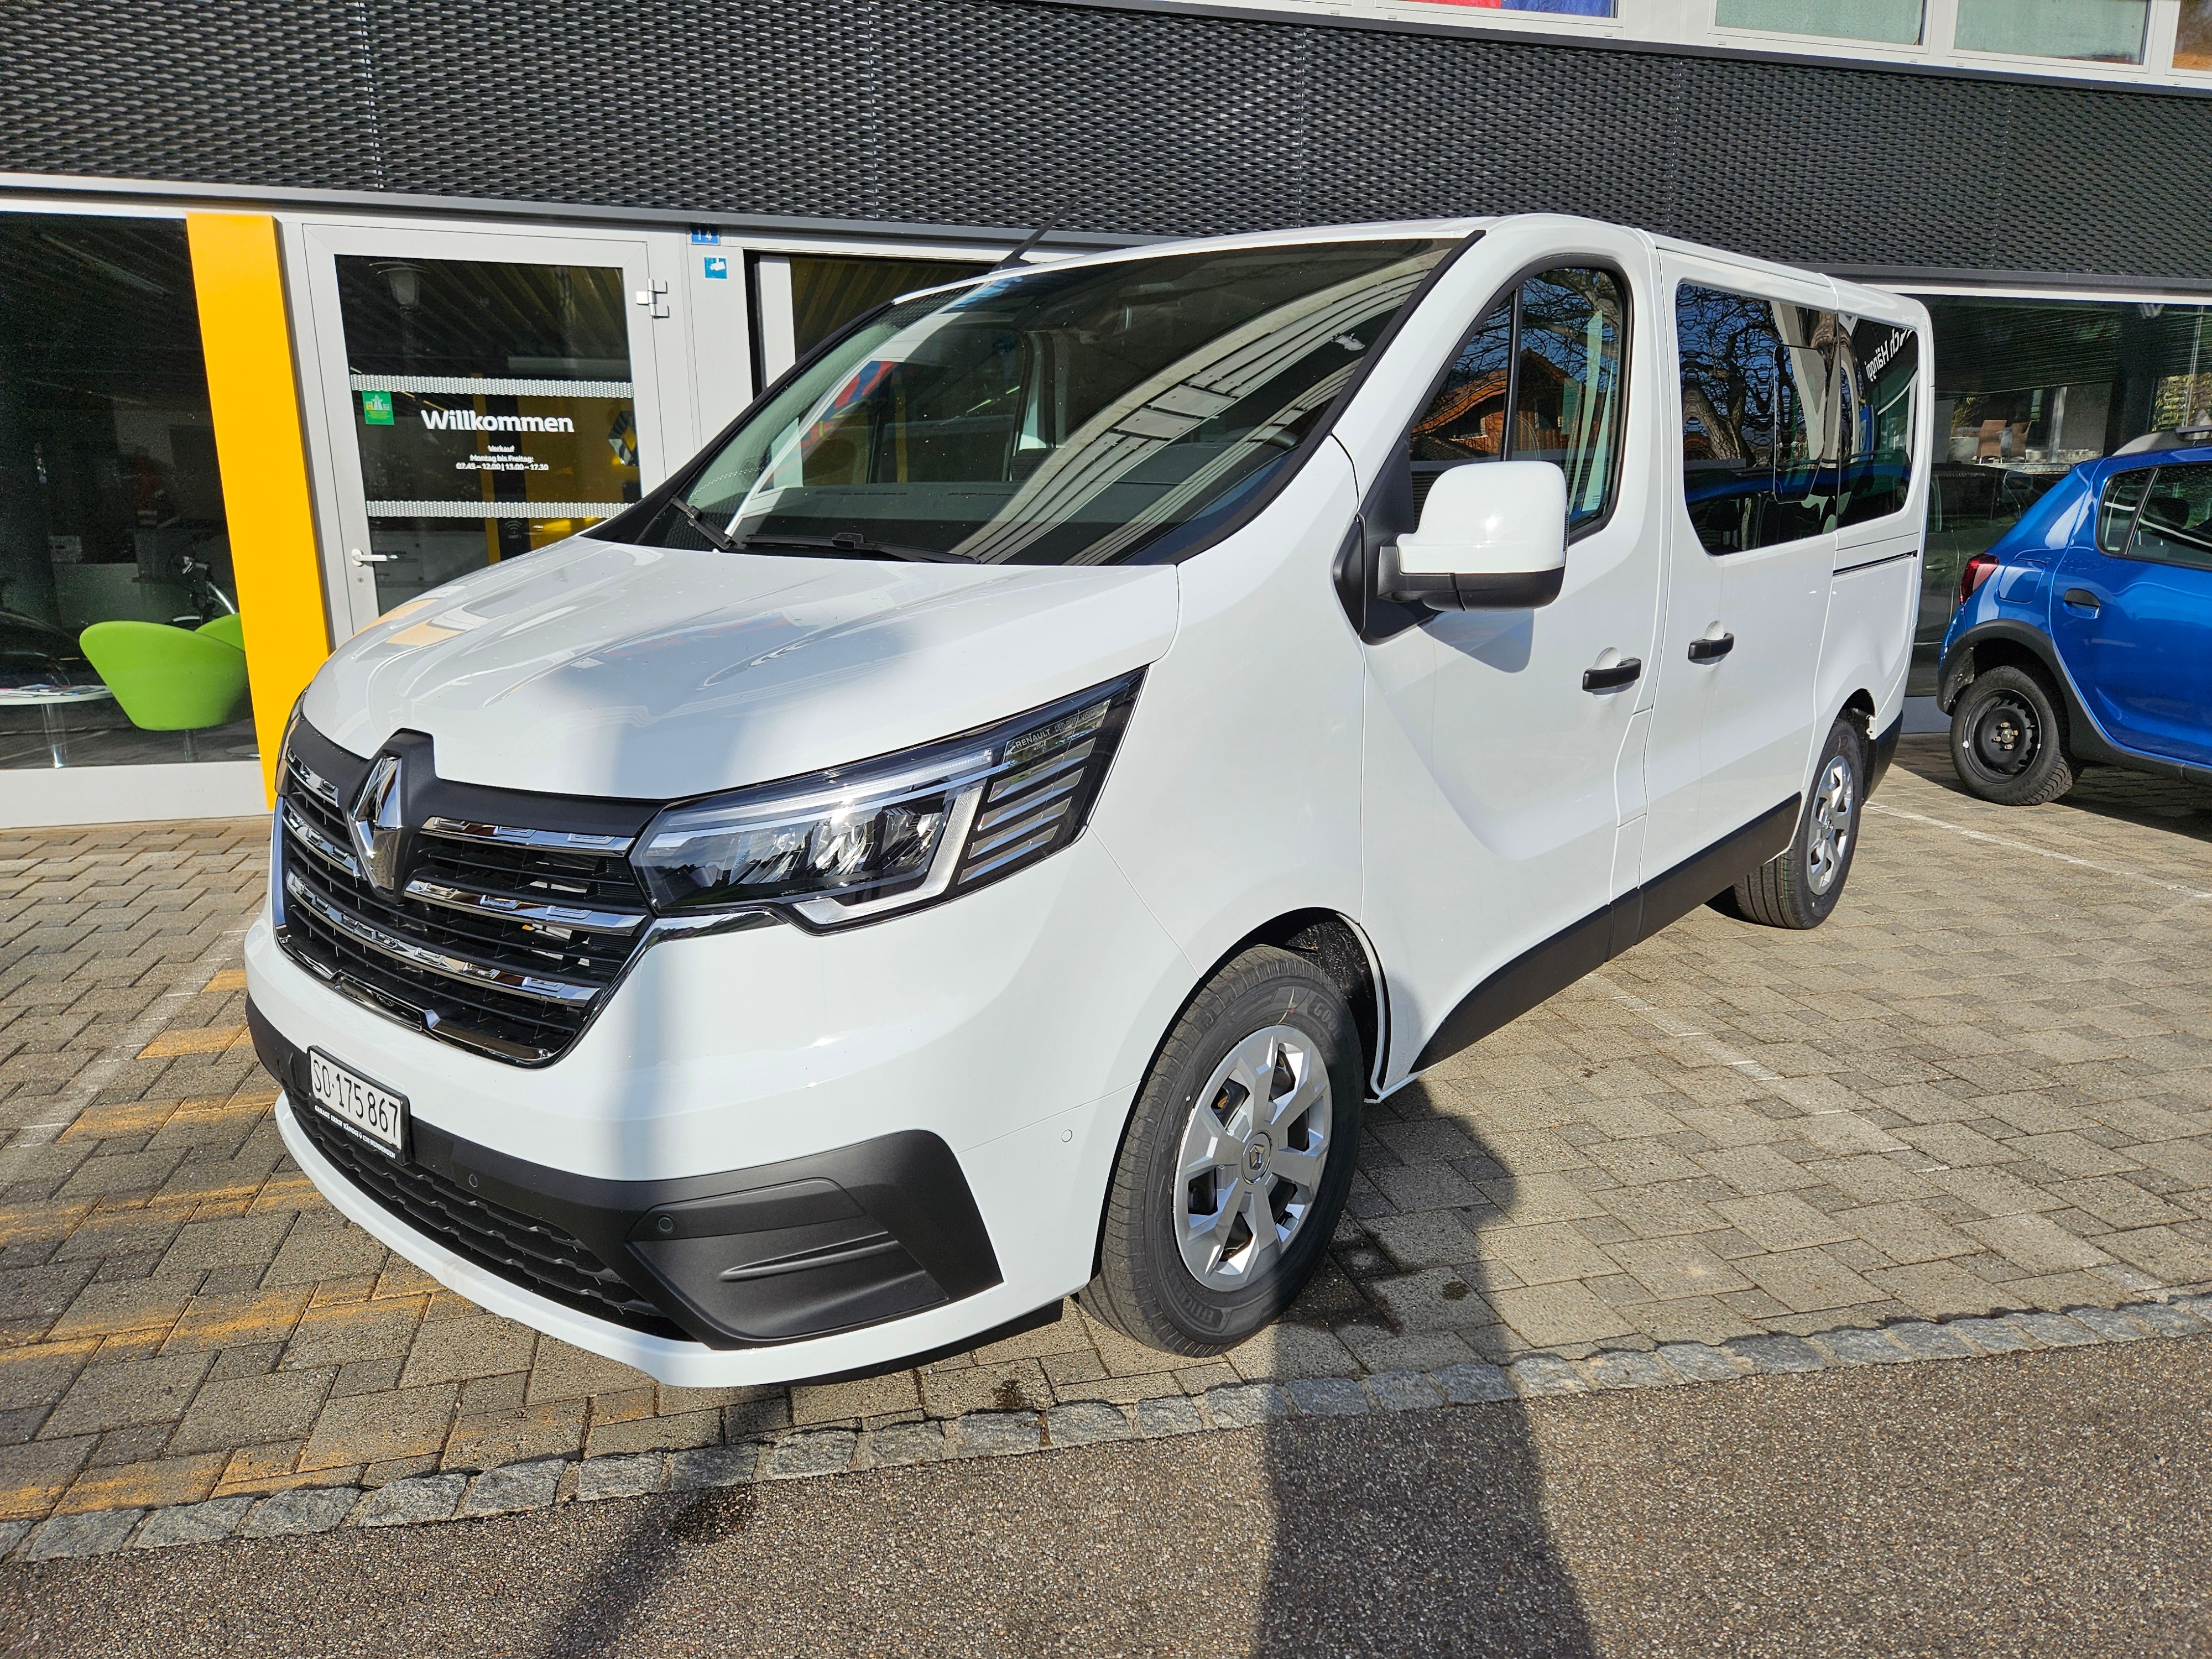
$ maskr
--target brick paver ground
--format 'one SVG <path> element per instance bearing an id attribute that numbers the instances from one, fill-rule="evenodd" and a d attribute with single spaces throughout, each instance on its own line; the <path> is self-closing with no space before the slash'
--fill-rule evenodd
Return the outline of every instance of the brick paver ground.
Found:
<path id="1" fill-rule="evenodd" d="M 1846 903 L 1824 929 L 1785 935 L 1701 911 L 1369 1112 L 1359 1178 L 1329 1264 L 1290 1321 L 1223 1360 L 1178 1368 L 1068 1310 L 1060 1322 L 919 1369 L 791 1389 L 674 1389 L 473 1309 L 340 1220 L 284 1158 L 245 1030 L 236 942 L 265 873 L 263 823 L 0 833 L 0 1523 L 490 1468 L 530 1460 L 714 1446 L 792 1426 L 878 1428 L 927 1417 L 1192 1395 L 1228 1382 L 1427 1370 L 1538 1350 L 1571 1356 L 2006 1310 L 2112 1305 L 2212 1280 L 2212 795 L 2125 775 L 2094 772 L 2067 801 L 2027 812 L 1988 808 L 1956 791 L 1940 743 L 1913 739 L 1873 806 Z"/>

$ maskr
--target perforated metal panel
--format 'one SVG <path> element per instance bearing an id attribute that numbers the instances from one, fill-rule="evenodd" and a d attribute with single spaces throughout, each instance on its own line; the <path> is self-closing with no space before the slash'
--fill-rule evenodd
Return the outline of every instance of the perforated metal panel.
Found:
<path id="1" fill-rule="evenodd" d="M 2201 183 L 2212 144 L 2212 100 L 2193 96 L 1219 16 L 990 0 L 376 0 L 307 4 L 294 0 L 43 0 L 12 26 L 0 108 L 0 167 L 13 170 L 674 209 L 1166 234 L 1443 213 L 1547 209 L 1587 212 L 1804 263 L 2084 272 L 2179 279 L 2212 277 L 2212 195 Z"/>

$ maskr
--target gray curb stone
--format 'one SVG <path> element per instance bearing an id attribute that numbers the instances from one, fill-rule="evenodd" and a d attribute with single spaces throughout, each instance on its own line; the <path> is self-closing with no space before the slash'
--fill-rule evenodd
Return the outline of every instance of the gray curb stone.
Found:
<path id="1" fill-rule="evenodd" d="M 1658 1356 L 1635 1351 L 1619 1351 L 1602 1353 L 1583 1363 L 1589 1383 L 1598 1389 L 1648 1388 L 1680 1385 L 1684 1378 Z"/>
<path id="2" fill-rule="evenodd" d="M 1979 1352 L 1974 1343 L 1943 1327 L 1926 1322 L 1906 1322 L 1887 1328 L 1887 1335 L 1917 1359 L 1939 1359 L 1972 1358 Z"/>
<path id="3" fill-rule="evenodd" d="M 863 1437 L 867 1467 L 893 1467 L 919 1462 L 943 1461 L 953 1455 L 953 1449 L 942 1421 L 922 1421 L 890 1425 Z"/>
<path id="4" fill-rule="evenodd" d="M 1531 1353 L 1513 1360 L 1504 1368 L 1519 1394 L 1524 1396 L 1554 1395 L 1587 1392 L 1588 1385 L 1572 1363 L 1547 1353 Z"/>
<path id="5" fill-rule="evenodd" d="M 2153 1303 L 2136 1305 L 2127 1310 L 2131 1316 L 2160 1335 L 2172 1336 L 2197 1335 L 2209 1328 L 2202 1320 L 2179 1305 L 2166 1305 Z"/>
<path id="6" fill-rule="evenodd" d="M 550 1506 L 568 1464 L 565 1459 L 547 1459 L 538 1462 L 500 1467 L 480 1474 L 471 1484 L 457 1513 L 463 1517 L 501 1514 Z"/>
<path id="7" fill-rule="evenodd" d="M 1442 1397 L 1435 1383 L 1424 1373 L 1414 1370 L 1374 1374 L 1361 1379 L 1377 1407 L 1388 1411 L 1432 1408 L 1442 1403 Z"/>
<path id="8" fill-rule="evenodd" d="M 150 1512 L 131 1541 L 134 1548 L 161 1548 L 191 1543 L 216 1541 L 230 1535 L 255 1500 L 252 1496 L 235 1496 L 185 1504 Z"/>
<path id="9" fill-rule="evenodd" d="M 1824 1349 L 1841 1364 L 1907 1364 L 1913 1357 L 1884 1331 L 1854 1328 L 1841 1328 L 1825 1334 L 1812 1345 Z"/>
<path id="10" fill-rule="evenodd" d="M 1056 1446 L 1079 1445 L 1129 1438 L 1137 1432 L 1127 1408 L 1103 1402 L 1088 1401 L 1071 1403 L 1050 1409 L 1045 1415 L 1050 1443 Z"/>
<path id="11" fill-rule="evenodd" d="M 1824 1369 L 1828 1363 L 1825 1356 L 1808 1341 L 1790 1335 L 1771 1334 L 1733 1339 L 1726 1345 L 1727 1350 L 1748 1361 L 1761 1375 L 1796 1374 Z"/>
<path id="12" fill-rule="evenodd" d="M 661 1453 L 620 1455 L 585 1460 L 579 1465 L 575 1496 L 580 1502 L 645 1495 L 660 1491 L 665 1476 L 668 1458 Z"/>
<path id="13" fill-rule="evenodd" d="M 2082 1307 L 2069 1310 L 2068 1316 L 2110 1341 L 2130 1341 L 2145 1340 L 2151 1334 L 2146 1327 L 2122 1311 L 2094 1307 Z"/>
<path id="14" fill-rule="evenodd" d="M 957 1437 L 957 1454 L 962 1458 L 1036 1450 L 1042 1445 L 1042 1419 L 1037 1412 L 972 1412 L 955 1419 Z"/>
<path id="15" fill-rule="evenodd" d="M 2008 1314 L 2005 1321 L 2024 1332 L 2037 1343 L 2051 1347 L 2086 1345 L 2099 1341 L 2097 1333 L 2065 1315 L 2043 1312 Z"/>
<path id="16" fill-rule="evenodd" d="M 1844 1327 L 1806 1338 L 1765 1333 L 1719 1344 L 1668 1343 L 1653 1352 L 1612 1349 L 1575 1361 L 1549 1352 L 1524 1353 L 1504 1366 L 1469 1361 L 1437 1370 L 1216 1386 L 1200 1401 L 1179 1394 L 1123 1405 L 1080 1401 L 1039 1412 L 973 1412 L 960 1418 L 896 1424 L 863 1433 L 842 1427 L 795 1431 L 766 1441 L 676 1452 L 533 1461 L 483 1471 L 472 1482 L 459 1473 L 414 1477 L 365 1492 L 355 1486 L 300 1487 L 262 1497 L 234 1496 L 149 1511 L 137 1508 L 0 1523 L 0 1559 L 29 1561 L 219 1540 L 315 1534 L 346 1522 L 367 1528 L 547 1508 L 556 1504 L 709 1488 L 958 1457 L 1018 1455 L 1040 1449 L 1261 1425 L 1295 1416 L 1334 1417 L 1626 1389 L 1669 1387 L 1868 1364 L 1954 1358 L 2212 1334 L 2212 1295 L 2191 1293 L 2124 1306 L 1899 1322 L 1877 1330 Z"/>
<path id="17" fill-rule="evenodd" d="M 1319 1417 L 1362 1414 L 1370 1408 L 1371 1401 L 1358 1381 L 1351 1378 L 1327 1377 L 1291 1380 L 1283 1388 L 1302 1414 Z"/>
<path id="18" fill-rule="evenodd" d="M 1993 1317 L 1971 1317 L 1952 1321 L 1942 1328 L 1953 1335 L 1970 1342 L 1984 1352 L 1992 1354 L 2035 1351 L 2041 1346 L 2018 1327 L 2003 1319 Z"/>
<path id="19" fill-rule="evenodd" d="M 1184 1396 L 1170 1396 L 1152 1400 L 1141 1400 L 1136 1403 L 1136 1419 L 1139 1434 L 1146 1437 L 1158 1437 L 1198 1431 L 1206 1426 L 1195 1403 Z"/>
<path id="20" fill-rule="evenodd" d="M 126 1542 L 145 1510 L 134 1509 L 58 1516 L 40 1523 L 24 1547 L 20 1559 L 29 1562 L 85 1556 L 118 1550 Z"/>
<path id="21" fill-rule="evenodd" d="M 415 1477 L 392 1482 L 368 1493 L 348 1517 L 348 1524 L 356 1527 L 376 1527 L 445 1520 L 453 1516 L 469 1478 L 460 1472 L 435 1475 Z"/>
<path id="22" fill-rule="evenodd" d="M 1243 1428 L 1291 1415 L 1291 1396 L 1278 1384 L 1267 1382 L 1220 1386 L 1209 1389 L 1205 1395 L 1206 1413 L 1214 1426 L 1220 1428 Z"/>
<path id="23" fill-rule="evenodd" d="M 1724 1349 L 1687 1342 L 1662 1345 L 1657 1351 L 1657 1357 L 1685 1380 L 1692 1382 L 1734 1382 L 1747 1373 L 1747 1362 L 1741 1361 Z"/>
<path id="24" fill-rule="evenodd" d="M 1517 1397 L 1511 1382 L 1499 1366 L 1478 1362 L 1455 1364 L 1436 1372 L 1433 1379 L 1449 1404 L 1460 1405 L 1500 1402 Z"/>
<path id="25" fill-rule="evenodd" d="M 341 1523 L 363 1494 L 352 1486 L 299 1488 L 275 1493 L 258 1501 L 237 1528 L 239 1534 L 248 1538 L 313 1534 L 329 1530 Z"/>
<path id="26" fill-rule="evenodd" d="M 701 1448 L 677 1452 L 667 1458 L 669 1490 L 684 1492 L 727 1487 L 749 1483 L 758 1478 L 763 1449 L 757 1442 L 745 1442 L 729 1446 Z"/>
<path id="27" fill-rule="evenodd" d="M 820 1430 L 799 1432 L 773 1444 L 762 1468 L 763 1476 L 770 1479 L 787 1479 L 835 1472 L 851 1468 L 860 1437 L 854 1431 L 843 1430 Z"/>

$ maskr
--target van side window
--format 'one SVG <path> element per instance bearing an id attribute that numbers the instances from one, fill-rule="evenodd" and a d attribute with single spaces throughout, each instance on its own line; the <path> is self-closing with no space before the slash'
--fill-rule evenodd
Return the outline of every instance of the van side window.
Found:
<path id="1" fill-rule="evenodd" d="M 1619 467 L 1623 411 L 1622 352 L 1626 332 L 1626 296 L 1619 277 L 1606 270 L 1567 267 L 1532 276 L 1476 325 L 1457 350 L 1435 395 L 1413 426 L 1410 447 L 1417 505 L 1437 475 L 1456 465 L 1505 459 L 1550 460 L 1566 474 L 1571 530 L 1595 524 L 1606 513 Z"/>
<path id="2" fill-rule="evenodd" d="M 2096 539 L 2100 551 L 2118 557 L 2125 554 L 2139 507 L 2154 469 L 2145 468 L 2118 474 L 2106 480 L 2097 513 Z"/>
<path id="3" fill-rule="evenodd" d="M 1866 523 L 1905 508 L 1911 477 L 1916 400 L 1919 396 L 1918 337 L 1911 329 L 1886 321 L 1844 316 L 1836 362 L 1840 392 L 1841 463 L 1839 524 Z"/>
<path id="4" fill-rule="evenodd" d="M 1860 441 L 1846 385 L 1852 339 L 1838 313 L 1683 283 L 1677 290 L 1677 330 L 1681 369 L 1685 501 L 1702 546 L 1717 556 L 1779 544 L 1832 531 L 1850 507 L 1845 459 Z M 1861 407 L 1871 402 L 1865 386 L 1852 381 Z"/>
<path id="5" fill-rule="evenodd" d="M 2131 558 L 2212 569 L 2212 464 L 2160 466 L 2136 515 L 2133 540 L 2126 553 Z"/>

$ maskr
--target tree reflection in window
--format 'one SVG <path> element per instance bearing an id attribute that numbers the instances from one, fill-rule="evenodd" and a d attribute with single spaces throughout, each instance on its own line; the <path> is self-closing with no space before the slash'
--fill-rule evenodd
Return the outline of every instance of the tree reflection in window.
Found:
<path id="1" fill-rule="evenodd" d="M 1456 465 L 1505 459 L 1549 460 L 1567 474 L 1570 526 L 1581 528 L 1604 517 L 1617 469 L 1621 410 L 1620 356 L 1626 321 L 1624 297 L 1617 276 L 1601 269 L 1561 268 L 1529 278 L 1470 331 L 1413 430 L 1411 447 L 1417 501 L 1423 500 L 1436 475 Z"/>

